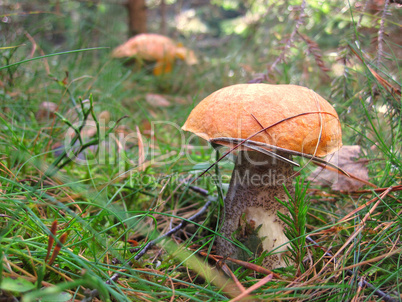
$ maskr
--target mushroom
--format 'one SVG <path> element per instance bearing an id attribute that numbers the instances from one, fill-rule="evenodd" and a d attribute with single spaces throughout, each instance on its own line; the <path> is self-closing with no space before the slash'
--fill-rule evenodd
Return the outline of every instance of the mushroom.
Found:
<path id="1" fill-rule="evenodd" d="M 285 225 L 277 216 L 278 211 L 286 215 L 289 211 L 276 200 L 288 201 L 288 197 L 284 185 L 290 194 L 295 194 L 292 183 L 293 167 L 292 155 L 304 156 L 319 161 L 316 156 L 322 157 L 339 149 L 342 145 L 340 121 L 335 110 L 326 100 L 310 89 L 294 85 L 239 84 L 220 89 L 213 93 L 200 102 L 191 112 L 182 129 L 191 132 L 215 145 L 220 145 L 232 147 L 237 146 L 238 153 L 228 191 L 224 203 L 224 215 L 221 231 L 222 237 L 217 237 L 217 253 L 221 255 L 245 259 L 243 250 L 228 240 L 240 242 L 257 256 L 263 251 L 276 251 L 263 259 L 263 265 L 271 269 L 285 266 L 284 256 L 288 247 L 288 239 L 284 233 Z"/>
<path id="2" fill-rule="evenodd" d="M 176 43 L 168 37 L 157 34 L 148 33 L 136 35 L 128 40 L 128 41 L 114 49 L 111 57 L 118 58 L 135 58 L 141 62 L 141 60 L 148 61 L 157 61 L 153 73 L 156 75 L 160 75 L 166 73 L 171 72 L 175 59 L 180 59 L 185 61 L 189 65 L 195 65 L 198 61 L 193 51 L 186 48 L 181 45 Z"/>

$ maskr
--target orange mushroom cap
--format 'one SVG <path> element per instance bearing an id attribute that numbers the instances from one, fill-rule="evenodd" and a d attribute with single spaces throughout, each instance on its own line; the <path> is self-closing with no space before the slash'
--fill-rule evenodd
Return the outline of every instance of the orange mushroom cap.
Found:
<path id="1" fill-rule="evenodd" d="M 139 56 L 141 59 L 154 61 L 155 60 L 160 60 L 164 58 L 174 58 L 176 46 L 174 42 L 169 38 L 161 35 L 155 34 L 140 34 L 131 38 L 126 42 L 116 48 L 113 52 L 112 56 L 118 58 L 135 56 Z"/>
<path id="2" fill-rule="evenodd" d="M 328 102 L 315 92 L 307 88 L 295 85 L 243 84 L 239 84 L 223 88 L 213 93 L 200 102 L 191 112 L 182 129 L 193 133 L 209 141 L 220 137 L 246 139 L 265 128 L 269 126 L 274 125 L 263 132 L 249 139 L 251 140 L 302 153 L 313 154 L 320 157 L 336 151 L 342 146 L 340 121 L 335 110 Z M 229 145 L 224 142 L 218 142 L 223 145 Z"/>
<path id="3" fill-rule="evenodd" d="M 189 65 L 197 63 L 197 60 L 193 51 L 175 43 L 173 40 L 168 37 L 162 35 L 150 33 L 136 35 L 128 40 L 128 41 L 114 49 L 112 56 L 116 58 L 132 57 L 136 56 L 144 60 L 153 61 L 172 61 L 176 58 L 178 58 L 186 61 Z"/>

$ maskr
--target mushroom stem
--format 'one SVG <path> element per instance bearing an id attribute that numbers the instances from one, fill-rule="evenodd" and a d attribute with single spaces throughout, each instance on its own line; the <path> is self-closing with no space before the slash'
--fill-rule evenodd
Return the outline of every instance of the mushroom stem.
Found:
<path id="1" fill-rule="evenodd" d="M 288 215 L 288 210 L 276 201 L 275 197 L 283 201 L 287 201 L 288 197 L 284 188 L 284 183 L 289 193 L 293 195 L 294 191 L 292 184 L 292 165 L 277 159 L 255 151 L 239 151 L 227 195 L 225 199 L 224 219 L 221 231 L 222 235 L 234 241 L 238 241 L 245 245 L 257 258 L 263 251 L 271 251 L 275 249 L 275 254 L 266 257 L 263 262 L 264 266 L 270 269 L 286 266 L 282 253 L 287 251 L 287 245 L 282 245 L 289 241 L 284 233 L 285 225 L 277 216 L 277 211 Z M 217 253 L 223 256 L 228 256 L 245 260 L 249 257 L 243 250 L 220 236 L 217 240 Z M 281 156 L 291 159 L 291 155 L 284 153 L 278 152 Z"/>

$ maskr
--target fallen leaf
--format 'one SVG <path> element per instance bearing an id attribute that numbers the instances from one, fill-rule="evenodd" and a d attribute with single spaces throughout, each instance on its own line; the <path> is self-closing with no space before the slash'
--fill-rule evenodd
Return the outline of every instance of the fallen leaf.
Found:
<path id="1" fill-rule="evenodd" d="M 161 95 L 148 93 L 147 95 L 146 93 L 146 100 L 151 106 L 156 107 L 166 107 L 170 106 L 170 102 L 163 96 Z"/>
<path id="2" fill-rule="evenodd" d="M 338 151 L 324 158 L 327 161 L 335 165 L 354 176 L 354 178 L 349 177 L 321 167 L 319 167 L 310 174 L 309 180 L 318 185 L 329 187 L 335 191 L 353 191 L 358 189 L 367 183 L 369 178 L 368 175 L 367 160 L 359 158 L 362 152 L 360 145 L 353 145 L 351 146 L 344 146 Z M 362 179 L 360 181 L 355 178 Z"/>

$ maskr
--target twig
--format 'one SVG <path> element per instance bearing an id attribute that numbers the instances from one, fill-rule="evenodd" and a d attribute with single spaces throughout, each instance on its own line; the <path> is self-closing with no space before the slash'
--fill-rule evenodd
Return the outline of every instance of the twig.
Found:
<path id="1" fill-rule="evenodd" d="M 184 220 L 179 224 L 175 227 L 166 233 L 151 241 L 134 257 L 134 261 L 139 259 L 152 247 L 157 243 L 162 240 L 171 235 L 175 233 L 183 227 L 190 221 L 193 221 L 203 214 L 207 209 L 211 203 L 212 201 L 213 200 L 208 200 L 206 204 L 195 214 L 192 216 L 187 219 L 189 220 Z"/>
<path id="2" fill-rule="evenodd" d="M 386 302 L 396 302 L 396 300 L 381 290 L 377 288 L 363 278 L 359 276 L 356 276 L 359 281 L 359 284 L 363 284 L 364 286 L 368 287 L 373 290 L 375 294 L 379 296 Z M 313 245 L 317 247 L 322 248 L 320 245 L 309 236 L 306 236 L 306 239 L 310 241 Z M 330 253 L 324 250 L 324 254 L 332 259 L 335 264 L 336 262 L 336 258 Z M 348 269 L 346 272 L 349 276 L 354 276 L 354 272 Z"/>
<path id="3" fill-rule="evenodd" d="M 391 186 L 388 190 L 384 192 L 379 196 L 379 200 L 374 204 L 361 221 L 357 227 L 342 246 L 333 256 L 334 260 L 343 250 L 345 250 L 349 243 L 353 241 L 363 230 L 368 219 L 381 202 L 384 197 L 391 191 L 392 187 Z M 330 261 L 320 270 L 323 271 L 325 271 L 324 270 Z M 352 244 L 349 249 L 350 250 L 347 250 L 345 254 L 349 254 Z"/>
<path id="4" fill-rule="evenodd" d="M 272 280 L 273 276 L 272 274 L 269 274 L 262 279 L 258 281 L 258 282 L 251 286 L 245 291 L 235 298 L 229 301 L 231 302 L 235 302 L 240 301 L 244 298 L 245 298 L 253 291 L 259 288 L 264 285 L 268 282 Z"/>
<path id="5" fill-rule="evenodd" d="M 357 194 L 362 194 L 376 192 L 383 192 L 389 189 L 390 188 L 376 188 L 374 189 L 357 190 L 355 191 L 348 191 L 348 193 Z M 401 191 L 402 189 L 402 185 L 397 185 L 393 187 L 392 191 Z M 345 193 L 345 191 L 340 191 L 341 193 Z"/>
<path id="6" fill-rule="evenodd" d="M 205 197 L 208 196 L 208 191 L 202 188 L 195 186 L 190 185 L 189 188 L 190 189 L 197 193 L 198 193 L 203 196 Z"/>
<path id="7" fill-rule="evenodd" d="M 205 213 L 207 209 L 211 204 L 213 200 L 211 197 L 202 208 L 196 213 L 190 217 L 186 220 L 184 220 L 179 224 L 166 233 L 151 241 L 147 244 L 144 247 L 134 258 L 134 260 L 138 260 L 153 246 L 160 241 L 173 234 L 182 228 L 190 222 L 195 220 Z M 99 290 L 95 289 L 94 290 L 87 292 L 85 298 L 80 302 L 90 302 L 95 297 L 99 294 Z M 112 275 L 105 283 L 109 285 L 117 281 L 120 276 L 120 272 L 127 270 L 123 269 L 118 272 Z M 133 265 L 131 261 L 127 263 L 129 266 Z"/>
<path id="8" fill-rule="evenodd" d="M 347 220 L 347 219 L 355 214 L 365 208 L 371 204 L 375 202 L 380 198 L 381 199 L 385 197 L 387 195 L 392 191 L 393 191 L 394 187 L 391 186 L 384 191 L 377 197 L 376 197 L 360 206 L 348 214 L 340 220 L 338 221 L 341 222 Z"/>
<path id="9" fill-rule="evenodd" d="M 239 289 L 241 293 L 244 293 L 246 290 L 235 275 L 231 270 L 226 263 L 223 263 L 222 267 L 221 268 L 224 272 L 227 275 L 231 277 L 231 278 Z"/>
<path id="10" fill-rule="evenodd" d="M 211 258 L 215 260 L 215 261 L 219 260 L 223 260 L 232 262 L 245 268 L 248 269 L 252 270 L 261 274 L 270 275 L 271 275 L 275 278 L 280 280 L 284 280 L 284 278 L 279 275 L 280 274 L 275 273 L 270 270 L 266 268 L 250 262 L 243 261 L 241 260 L 228 257 L 224 257 L 220 255 L 212 255 L 205 252 L 200 251 L 199 254 L 205 257 Z"/>

